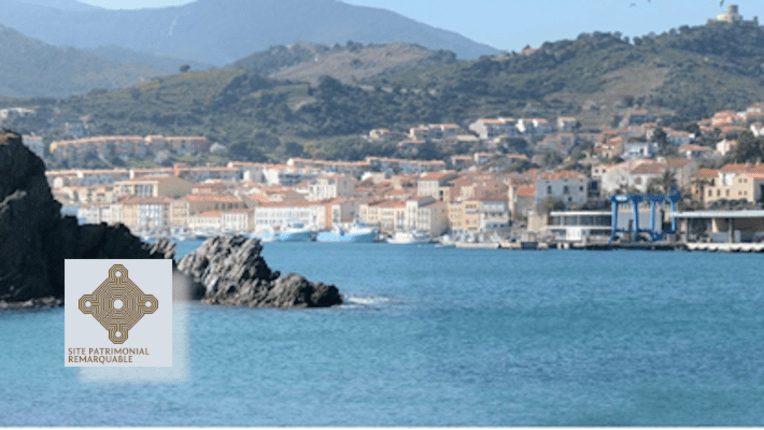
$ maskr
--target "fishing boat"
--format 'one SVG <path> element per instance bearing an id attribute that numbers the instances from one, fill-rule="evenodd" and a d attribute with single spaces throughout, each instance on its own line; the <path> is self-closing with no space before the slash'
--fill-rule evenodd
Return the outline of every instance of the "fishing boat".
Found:
<path id="1" fill-rule="evenodd" d="M 282 227 L 278 233 L 278 242 L 306 242 L 311 241 L 313 232 L 302 223 L 297 222 L 293 222 L 284 227 Z"/>
<path id="2" fill-rule="evenodd" d="M 379 231 L 375 228 L 359 223 L 355 223 L 346 228 L 339 226 L 334 226 L 331 230 L 323 232 L 319 232 L 316 238 L 316 242 L 332 242 L 355 243 L 373 243 L 376 239 Z"/>
<path id="3" fill-rule="evenodd" d="M 256 239 L 258 239 L 262 242 L 275 242 L 279 240 L 279 232 L 271 227 L 266 227 L 256 231 L 249 237 Z"/>

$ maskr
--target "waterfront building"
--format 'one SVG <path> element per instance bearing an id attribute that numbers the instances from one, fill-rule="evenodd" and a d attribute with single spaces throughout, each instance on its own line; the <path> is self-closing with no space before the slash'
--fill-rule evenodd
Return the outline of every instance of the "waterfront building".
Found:
<path id="1" fill-rule="evenodd" d="M 230 209 L 228 210 L 222 211 L 222 227 L 223 231 L 238 232 L 252 232 L 254 228 L 254 211 L 249 209 Z"/>
<path id="2" fill-rule="evenodd" d="M 541 226 L 539 230 L 545 235 L 549 236 L 557 241 L 584 243 L 589 242 L 607 242 L 610 238 L 612 231 L 612 211 L 552 211 L 546 219 L 546 223 Z M 619 212 L 618 219 L 618 229 L 632 231 L 634 223 L 634 215 L 631 205 L 626 203 Z M 650 228 L 651 214 L 648 204 L 642 204 L 638 210 L 638 217 L 640 229 Z M 657 211 L 652 230 L 657 231 L 663 231 L 664 223 L 670 219 L 670 213 L 662 208 Z"/>
<path id="3" fill-rule="evenodd" d="M 326 220 L 331 219 L 330 207 L 326 203 L 318 202 L 285 202 L 270 202 L 262 203 L 258 206 L 254 208 L 254 228 L 256 231 L 285 226 L 296 223 L 300 223 L 306 226 L 310 226 L 320 229 L 325 229 L 329 226 Z"/>
<path id="4" fill-rule="evenodd" d="M 171 199 L 167 197 L 131 197 L 119 202 L 121 204 L 122 222 L 135 233 L 144 230 L 169 230 L 171 223 L 170 205 Z"/>
<path id="5" fill-rule="evenodd" d="M 449 227 L 448 214 L 448 207 L 447 203 L 436 199 L 431 196 L 421 196 L 407 200 L 405 208 L 404 228 L 401 230 L 408 231 L 418 230 L 424 232 L 432 236 L 438 236 L 445 232 Z"/>
<path id="6" fill-rule="evenodd" d="M 510 182 L 508 189 L 508 208 L 513 219 L 520 219 L 527 218 L 530 211 L 534 210 L 536 202 L 536 186 L 532 183 L 517 181 Z"/>
<path id="7" fill-rule="evenodd" d="M 89 224 L 95 224 L 106 223 L 110 225 L 115 225 L 123 222 L 122 211 L 122 204 L 117 202 L 113 203 L 105 202 L 98 202 L 94 203 L 78 203 L 76 216 L 84 223 Z"/>
<path id="8" fill-rule="evenodd" d="M 376 205 L 379 212 L 379 218 L 380 232 L 385 233 L 390 233 L 401 230 L 405 230 L 406 222 L 406 214 L 407 202 L 400 200 L 390 200 L 381 202 Z"/>
<path id="9" fill-rule="evenodd" d="M 552 211 L 549 216 L 548 224 L 544 227 L 543 232 L 548 235 L 550 235 L 557 241 L 579 242 L 594 241 L 605 242 L 609 239 L 612 229 L 612 211 L 568 211 L 564 212 Z"/>
<path id="10" fill-rule="evenodd" d="M 764 165 L 752 166 L 748 164 L 728 164 L 721 168 L 716 179 L 710 183 L 705 184 L 704 189 L 703 201 L 705 205 L 721 200 L 744 200 L 750 203 L 756 203 L 764 201 Z"/>
<path id="11" fill-rule="evenodd" d="M 570 171 L 561 171 L 557 172 L 542 172 L 537 174 L 536 181 L 536 207 L 545 199 L 550 198 L 555 198 L 561 200 L 568 208 L 572 205 L 582 205 L 586 203 L 588 199 L 589 178 L 585 175 L 578 172 Z"/>
<path id="12" fill-rule="evenodd" d="M 195 233 L 206 233 L 221 232 L 223 229 L 223 211 L 205 211 L 189 216 L 188 219 L 188 228 Z"/>

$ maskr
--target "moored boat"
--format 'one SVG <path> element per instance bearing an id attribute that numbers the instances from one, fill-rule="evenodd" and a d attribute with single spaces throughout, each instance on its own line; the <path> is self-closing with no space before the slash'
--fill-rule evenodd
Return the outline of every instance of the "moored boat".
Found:
<path id="1" fill-rule="evenodd" d="M 422 231 L 414 230 L 412 231 L 396 231 L 393 236 L 387 239 L 387 243 L 394 244 L 423 244 L 431 242 L 431 236 L 427 233 Z"/>
<path id="2" fill-rule="evenodd" d="M 322 242 L 333 242 L 356 243 L 373 243 L 376 239 L 378 232 L 378 230 L 372 227 L 356 223 L 347 228 L 343 228 L 339 226 L 335 226 L 332 230 L 318 233 L 315 241 Z"/>
<path id="3" fill-rule="evenodd" d="M 279 231 L 278 236 L 278 242 L 306 242 L 311 241 L 312 235 L 313 232 L 302 223 L 293 223 L 284 227 Z"/>

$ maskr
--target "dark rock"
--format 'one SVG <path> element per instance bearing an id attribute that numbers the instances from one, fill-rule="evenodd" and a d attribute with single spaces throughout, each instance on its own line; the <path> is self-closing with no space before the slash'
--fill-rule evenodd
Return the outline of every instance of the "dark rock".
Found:
<path id="1" fill-rule="evenodd" d="M 296 274 L 281 276 L 279 272 L 272 271 L 261 256 L 262 246 L 259 240 L 235 236 L 208 239 L 200 248 L 182 258 L 178 264 L 178 269 L 196 280 L 193 292 L 194 298 L 202 300 L 207 303 L 242 306 L 287 307 L 326 307 L 342 304 L 342 298 L 336 286 L 319 283 L 313 283 Z"/>
<path id="2" fill-rule="evenodd" d="M 52 297 L 59 302 L 64 294 L 64 260 L 86 258 L 125 259 L 173 258 L 175 245 L 166 241 L 160 241 L 153 245 L 144 244 L 123 225 L 115 227 L 100 225 L 79 226 L 74 217 L 62 217 L 60 213 L 61 206 L 53 197 L 44 174 L 45 169 L 43 161 L 23 145 L 19 135 L 4 129 L 0 133 L 0 302 L 44 305 L 42 298 Z"/>
<path id="3" fill-rule="evenodd" d="M 60 213 L 61 206 L 53 197 L 44 174 L 44 163 L 23 145 L 19 135 L 4 129 L 0 133 L 0 309 L 60 305 L 64 296 L 64 259 L 173 259 L 176 249 L 175 243 L 162 239 L 151 245 L 144 243 L 123 225 L 111 226 L 105 224 L 79 226 L 74 217 L 62 217 Z M 178 264 L 179 269 L 191 277 L 188 283 L 192 285 L 191 298 L 213 303 L 249 306 L 290 307 L 324 307 L 342 303 L 342 299 L 336 287 L 318 283 L 311 283 L 301 276 L 292 274 L 280 278 L 280 272 L 272 271 L 261 256 L 262 246 L 259 241 L 238 236 L 209 239 L 197 251 L 184 257 Z"/>

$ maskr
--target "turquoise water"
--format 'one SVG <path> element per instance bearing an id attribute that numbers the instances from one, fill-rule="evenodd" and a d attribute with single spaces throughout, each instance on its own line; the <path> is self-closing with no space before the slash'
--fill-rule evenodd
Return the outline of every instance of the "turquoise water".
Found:
<path id="1" fill-rule="evenodd" d="M 198 425 L 338 425 L 349 426 L 438 425 L 609 425 L 764 425 L 764 291 L 761 255 L 622 251 L 603 252 L 470 250 L 378 244 L 267 243 L 263 255 L 274 270 L 299 272 L 309 278 L 337 284 L 349 304 L 323 310 L 281 310 L 192 306 L 190 310 L 190 378 L 182 384 L 97 385 L 80 382 L 75 369 L 63 368 L 63 310 L 0 313 L 0 425 Z M 186 243 L 181 253 L 199 244 Z"/>

